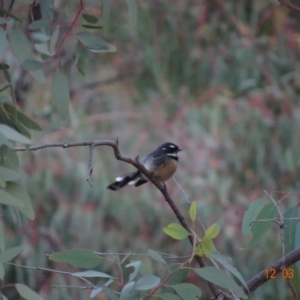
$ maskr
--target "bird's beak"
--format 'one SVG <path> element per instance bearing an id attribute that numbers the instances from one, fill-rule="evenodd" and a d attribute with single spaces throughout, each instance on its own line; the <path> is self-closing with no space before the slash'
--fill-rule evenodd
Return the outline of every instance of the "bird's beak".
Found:
<path id="1" fill-rule="evenodd" d="M 179 152 L 184 150 L 179 148 L 178 151 Z"/>

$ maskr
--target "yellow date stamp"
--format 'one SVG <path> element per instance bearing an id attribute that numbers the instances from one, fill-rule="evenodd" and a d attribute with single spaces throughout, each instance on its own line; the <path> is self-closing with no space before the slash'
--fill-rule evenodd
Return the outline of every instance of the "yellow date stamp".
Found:
<path id="1" fill-rule="evenodd" d="M 293 279 L 295 275 L 294 273 L 294 269 L 290 268 L 284 268 L 283 270 L 282 268 L 281 274 L 284 279 Z M 277 269 L 272 269 L 272 268 L 270 269 L 266 269 L 264 270 L 266 278 L 269 279 L 275 279 L 277 274 L 280 273 L 275 270 Z"/>

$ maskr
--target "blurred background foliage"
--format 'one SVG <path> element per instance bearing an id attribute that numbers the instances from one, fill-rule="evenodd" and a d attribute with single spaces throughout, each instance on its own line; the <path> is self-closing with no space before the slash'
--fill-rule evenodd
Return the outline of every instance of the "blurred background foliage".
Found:
<path id="1" fill-rule="evenodd" d="M 247 240 L 241 236 L 241 220 L 250 203 L 257 198 L 264 197 L 263 189 L 273 194 L 277 200 L 286 195 L 278 192 L 292 193 L 280 203 L 284 211 L 297 204 L 299 188 L 300 109 L 299 16 L 273 0 L 254 1 L 246 0 L 209 0 L 137 1 L 138 11 L 137 25 L 133 29 L 125 2 L 115 0 L 108 20 L 102 22 L 101 36 L 119 49 L 116 53 L 102 54 L 87 53 L 83 75 L 73 67 L 77 51 L 73 46 L 71 37 L 64 45 L 60 60 L 61 67 L 68 73 L 71 90 L 70 119 L 68 125 L 60 120 L 53 104 L 51 75 L 56 65 L 48 64 L 46 73 L 47 81 L 42 84 L 35 82 L 16 63 L 10 70 L 16 89 L 16 94 L 19 107 L 41 125 L 44 131 L 33 135 L 33 145 L 51 142 L 76 141 L 119 138 L 121 153 L 134 157 L 148 152 L 164 141 L 173 141 L 185 150 L 180 155 L 180 165 L 175 176 L 191 201 L 196 200 L 199 214 L 206 226 L 217 222 L 222 232 L 215 241 L 216 249 L 231 258 L 246 280 L 282 255 L 278 230 L 274 225 L 273 234 L 268 234 L 255 248 L 247 249 Z M 11 212 L 3 210 L 6 233 L 12 244 L 23 244 L 27 248 L 17 262 L 31 266 L 46 266 L 63 270 L 69 267 L 49 262 L 45 254 L 75 248 L 85 248 L 100 252 L 127 252 L 144 253 L 149 249 L 180 255 L 190 255 L 191 248 L 187 242 L 174 242 L 163 233 L 162 228 L 176 219 L 156 189 L 149 184 L 137 189 L 129 187 L 119 192 L 108 191 L 106 187 L 118 174 L 132 170 L 129 165 L 116 161 L 109 147 L 96 148 L 92 188 L 86 182 L 89 148 L 80 147 L 67 149 L 48 149 L 19 154 L 23 168 L 23 182 L 34 202 L 36 217 L 34 221 L 24 220 L 21 227 L 11 222 Z M 12 269 L 11 276 L 34 287 L 49 299 L 82 299 L 90 293 L 77 289 L 51 288 L 51 284 L 71 284 L 70 278 L 37 271 Z M 290 295 L 284 279 L 279 277 L 266 283 L 253 294 L 253 299 L 287 299 Z M 55 22 L 64 22 L 76 14 L 78 2 L 55 1 Z M 183 195 L 171 179 L 167 187 L 184 214 L 189 214 Z M 86 13 L 101 17 L 102 7 L 100 2 L 85 0 Z M 147 258 L 143 258 L 146 268 L 158 273 L 160 269 Z M 106 261 L 101 268 L 102 272 L 114 273 L 113 265 Z M 8 51 L 3 58 L 12 61 L 11 55 Z M 192 283 L 195 279 L 191 274 L 188 278 Z M 97 299 L 106 299 L 102 294 Z"/>

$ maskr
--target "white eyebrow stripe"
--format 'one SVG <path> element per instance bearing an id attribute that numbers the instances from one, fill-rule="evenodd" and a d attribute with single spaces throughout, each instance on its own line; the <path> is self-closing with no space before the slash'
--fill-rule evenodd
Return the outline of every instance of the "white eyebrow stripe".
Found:
<path id="1" fill-rule="evenodd" d="M 118 177 L 114 180 L 118 182 L 119 182 L 123 181 L 124 177 Z"/>
<path id="2" fill-rule="evenodd" d="M 168 146 L 171 148 L 176 148 L 176 146 L 175 146 L 171 144 L 171 145 Z"/>

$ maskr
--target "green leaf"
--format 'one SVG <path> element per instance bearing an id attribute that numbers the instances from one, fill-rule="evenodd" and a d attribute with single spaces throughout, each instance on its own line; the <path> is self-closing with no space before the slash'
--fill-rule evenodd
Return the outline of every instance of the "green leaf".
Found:
<path id="1" fill-rule="evenodd" d="M 195 222 L 197 213 L 196 203 L 194 200 L 190 206 L 189 213 L 189 214 L 192 221 Z"/>
<path id="2" fill-rule="evenodd" d="M 203 239 L 200 244 L 196 247 L 195 252 L 196 255 L 202 256 L 204 255 L 209 258 L 211 257 L 211 254 L 215 249 L 214 245 L 211 239 Z"/>
<path id="3" fill-rule="evenodd" d="M 2 220 L 0 220 L 0 250 L 2 253 L 5 249 L 5 243 L 4 234 L 4 230 Z"/>
<path id="4" fill-rule="evenodd" d="M 31 142 L 30 139 L 29 139 L 25 136 L 21 134 L 14 129 L 6 125 L 2 124 L 0 124 L 0 132 L 7 138 L 11 140 L 12 140 L 23 143 L 28 144 L 32 143 Z"/>
<path id="5" fill-rule="evenodd" d="M 134 298 L 133 295 L 134 291 L 132 289 L 134 284 L 133 280 L 132 282 L 129 282 L 124 285 L 122 289 L 120 294 L 120 298 L 118 299 L 123 300 L 128 300 Z"/>
<path id="6" fill-rule="evenodd" d="M 8 46 L 8 40 L 7 42 L 6 32 L 2 29 L 4 28 L 0 27 L 0 58 L 6 50 Z"/>
<path id="7" fill-rule="evenodd" d="M 82 24 L 81 27 L 91 29 L 100 29 L 104 27 L 100 25 L 92 25 Z"/>
<path id="8" fill-rule="evenodd" d="M 76 61 L 76 66 L 78 71 L 83 75 L 85 75 L 86 61 L 87 55 L 88 53 L 86 48 L 81 46 L 77 47 L 76 56 L 77 54 Z"/>
<path id="9" fill-rule="evenodd" d="M 153 259 L 161 263 L 166 264 L 167 264 L 164 258 L 157 252 L 153 250 L 149 249 L 148 252 L 148 253 L 152 259 Z"/>
<path id="10" fill-rule="evenodd" d="M 43 130 L 41 128 L 36 122 L 29 118 L 29 117 L 18 110 L 12 105 L 8 103 L 4 103 L 4 108 L 6 112 L 9 116 L 14 115 L 23 125 L 29 129 L 39 131 Z"/>
<path id="11" fill-rule="evenodd" d="M 23 284 L 18 284 L 20 283 L 16 284 L 15 285 L 15 286 L 17 290 L 21 297 L 27 300 L 41 300 L 44 299 L 35 292 L 25 285 Z"/>
<path id="12" fill-rule="evenodd" d="M 73 249 L 71 250 L 70 250 L 54 253 L 49 256 L 49 260 L 50 259 L 57 262 L 62 262 L 74 265 L 75 266 L 82 268 L 86 268 L 88 269 L 93 268 L 99 265 L 102 261 L 102 259 L 92 251 L 80 249 Z"/>
<path id="13" fill-rule="evenodd" d="M 33 54 L 31 49 L 31 45 L 25 35 L 21 32 L 17 30 L 14 29 L 10 31 L 9 30 L 8 35 L 11 48 L 11 49 L 14 55 L 18 61 L 21 65 L 23 64 L 25 60 L 32 60 L 33 58 Z M 32 71 L 28 70 L 29 74 L 36 80 L 41 83 L 45 81 L 45 79 L 44 75 L 41 70 L 34 70 Z"/>
<path id="14" fill-rule="evenodd" d="M 53 84 L 53 94 L 56 101 L 56 105 L 60 116 L 63 120 L 66 120 L 69 116 L 69 107 L 70 95 L 69 86 L 67 78 L 64 73 L 63 73 L 59 70 L 58 70 L 54 73 Z"/>
<path id="15" fill-rule="evenodd" d="M 139 261 L 135 261 L 130 263 L 124 266 L 127 267 L 125 268 L 132 267 L 134 268 L 134 271 L 130 274 L 129 278 L 129 282 L 133 280 L 137 275 L 141 265 L 141 262 Z"/>
<path id="16" fill-rule="evenodd" d="M 189 271 L 187 268 L 182 268 L 180 264 L 174 263 L 176 264 L 173 264 L 169 265 L 167 269 L 166 268 L 163 274 L 162 279 L 163 280 L 165 280 L 169 275 L 170 276 L 168 280 L 168 282 L 167 280 L 168 285 L 174 285 L 182 282 L 186 277 Z M 170 273 L 174 273 L 171 276 L 170 275 Z"/>
<path id="17" fill-rule="evenodd" d="M 128 6 L 129 14 L 130 19 L 133 27 L 136 27 L 137 17 L 137 5 L 135 0 L 126 0 L 127 6 Z"/>
<path id="18" fill-rule="evenodd" d="M 50 52 L 51 53 L 56 53 L 55 48 L 56 48 L 56 44 L 59 36 L 59 32 L 60 26 L 56 26 L 56 27 L 51 37 L 49 46 Z"/>
<path id="19" fill-rule="evenodd" d="M 273 221 L 269 221 L 264 221 L 254 222 L 251 228 L 252 233 L 253 237 L 249 244 L 249 247 L 252 247 L 257 244 L 264 235 L 268 232 L 272 225 Z M 274 204 L 270 203 L 263 207 L 263 208 L 258 215 L 256 219 L 256 220 L 275 219 L 278 213 L 276 208 Z"/>
<path id="20" fill-rule="evenodd" d="M 32 204 L 31 199 L 27 192 L 22 186 L 17 183 L 13 182 L 8 182 L 5 191 L 12 195 L 16 198 L 20 200 L 24 205 L 21 207 L 17 207 L 18 210 L 31 220 L 35 219 L 35 212 Z"/>
<path id="21" fill-rule="evenodd" d="M 201 297 L 202 293 L 202 292 L 198 287 L 193 284 L 185 283 L 181 283 L 173 286 L 172 287 L 179 296 L 184 300 L 197 300 Z"/>
<path id="22" fill-rule="evenodd" d="M 22 208 L 24 205 L 21 201 L 5 191 L 1 189 L 0 190 L 0 204 L 16 206 L 14 207 L 18 208 Z"/>
<path id="23" fill-rule="evenodd" d="M 24 64 L 22 63 L 27 59 L 31 59 L 33 56 L 30 43 L 29 42 L 25 35 L 19 30 L 13 29 L 11 29 L 8 33 L 9 42 L 11 47 L 11 49 L 14 55 L 20 64 Z"/>
<path id="24" fill-rule="evenodd" d="M 0 263 L 2 263 L 10 261 L 18 255 L 24 250 L 23 247 L 19 246 L 17 247 L 11 248 L 4 251 L 0 253 Z"/>
<path id="25" fill-rule="evenodd" d="M 233 274 L 244 286 L 245 287 L 248 289 L 247 285 L 245 280 L 239 271 L 233 266 L 232 265 L 229 260 L 231 260 L 230 259 L 223 255 L 217 252 L 213 252 L 212 254 L 211 252 L 211 257 L 221 264 L 225 268 Z"/>
<path id="26" fill-rule="evenodd" d="M 22 67 L 26 70 L 31 71 L 35 71 L 41 69 L 43 65 L 41 62 L 34 60 L 27 59 L 23 62 Z"/>
<path id="27" fill-rule="evenodd" d="M 216 237 L 219 233 L 219 226 L 215 223 L 210 226 L 209 226 L 205 232 L 204 240 L 205 239 L 212 239 Z"/>
<path id="28" fill-rule="evenodd" d="M 88 14 L 82 14 L 82 16 L 86 22 L 93 24 L 97 23 L 98 22 L 98 18 L 92 15 Z"/>
<path id="29" fill-rule="evenodd" d="M 94 52 L 116 52 L 116 47 L 110 44 L 99 37 L 88 32 L 81 32 L 76 35 L 79 41 L 91 51 Z"/>
<path id="30" fill-rule="evenodd" d="M 97 288 L 92 290 L 91 295 L 90 293 L 90 298 L 93 298 L 94 297 L 103 291 L 104 289 L 102 284 L 99 285 L 101 286 Z M 104 285 L 106 287 L 112 283 L 113 282 L 115 281 L 113 279 L 109 279 Z M 115 299 L 116 298 L 109 298 L 111 299 Z M 117 296 L 116 299 L 116 300 L 118 300 Z"/>
<path id="31" fill-rule="evenodd" d="M 258 214 L 261 210 L 264 205 L 264 203 L 263 199 L 258 199 L 250 204 L 249 208 L 245 214 L 242 223 L 242 232 L 244 236 L 247 235 L 252 235 L 251 231 L 251 227 L 250 225 L 256 218 Z"/>
<path id="32" fill-rule="evenodd" d="M 45 20 L 41 19 L 36 21 L 35 21 L 28 25 L 28 29 L 34 30 L 39 29 L 40 29 L 44 28 L 48 26 L 48 22 Z"/>
<path id="33" fill-rule="evenodd" d="M 0 264 L 0 278 L 3 282 L 5 274 L 5 270 L 3 264 Z"/>
<path id="34" fill-rule="evenodd" d="M 19 162 L 18 157 L 15 151 L 10 148 L 6 146 L 2 145 L 1 147 L 0 145 L 0 164 L 5 167 L 11 169 L 15 169 L 16 171 L 19 167 Z M 1 141 L 1 136 L 3 136 L 0 132 L 0 139 Z M 2 163 L 1 161 L 1 157 L 3 158 Z"/>
<path id="35" fill-rule="evenodd" d="M 182 299 L 177 296 L 177 295 L 169 293 L 162 293 L 164 294 L 160 294 L 160 299 L 167 300 L 180 300 Z"/>
<path id="36" fill-rule="evenodd" d="M 9 65 L 2 63 L 0 63 L 0 69 L 3 70 L 7 70 L 11 67 Z M 0 91 L 3 91 L 4 89 L 3 87 Z M 11 85 L 6 85 L 8 87 Z"/>
<path id="37" fill-rule="evenodd" d="M 28 138 L 31 139 L 31 135 L 29 130 L 24 126 L 23 125 L 15 116 L 16 115 L 12 115 L 11 117 L 10 115 L 10 121 L 11 121 L 13 126 L 10 126 L 15 128 L 13 129 L 16 129 L 19 133 Z"/>
<path id="38" fill-rule="evenodd" d="M 113 277 L 105 273 L 97 271 L 89 270 L 90 271 L 86 271 L 80 272 L 72 273 L 72 276 L 79 277 L 91 277 L 96 278 L 94 277 L 107 278 L 113 278 Z"/>
<path id="39" fill-rule="evenodd" d="M 193 269 L 199 276 L 208 281 L 213 283 L 221 288 L 230 289 L 237 294 L 240 298 L 245 299 L 247 299 L 247 295 L 245 293 L 238 285 L 234 280 L 223 271 L 214 267 L 203 267 L 205 268 L 201 268 Z"/>
<path id="40" fill-rule="evenodd" d="M 134 284 L 133 289 L 136 290 L 148 290 L 153 288 L 159 285 L 160 281 L 160 278 L 156 276 L 151 275 L 147 275 L 141 278 Z"/>
<path id="41" fill-rule="evenodd" d="M 10 141 L 0 132 L 0 148 L 5 145 L 8 149 L 11 148 L 9 149 L 14 149 L 14 146 L 12 142 Z"/>
<path id="42" fill-rule="evenodd" d="M 284 240 L 287 252 L 294 250 L 297 246 L 295 247 L 296 230 L 296 227 L 299 221 L 297 220 L 287 220 L 290 218 L 299 218 L 300 213 L 300 209 L 297 207 L 292 207 L 284 213 Z"/>
<path id="43" fill-rule="evenodd" d="M 2 175 L 0 173 L 0 188 L 5 188 L 6 184 L 6 183 Z"/>
<path id="44" fill-rule="evenodd" d="M 190 234 L 188 232 L 182 225 L 176 223 L 172 223 L 165 227 L 163 228 L 164 232 L 171 237 L 175 239 L 180 240 L 187 238 Z"/>
<path id="45" fill-rule="evenodd" d="M 44 54 L 48 56 L 52 56 L 56 53 L 50 52 L 49 44 L 47 43 L 37 43 L 39 44 L 35 44 L 34 47 L 36 50 L 42 54 Z"/>

